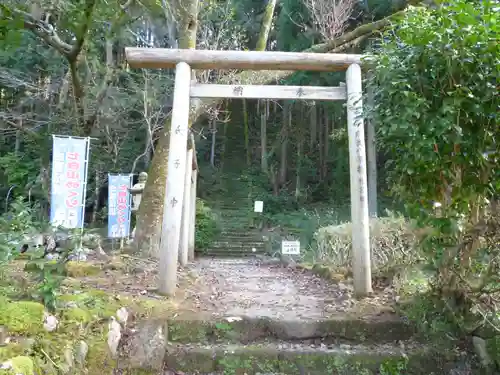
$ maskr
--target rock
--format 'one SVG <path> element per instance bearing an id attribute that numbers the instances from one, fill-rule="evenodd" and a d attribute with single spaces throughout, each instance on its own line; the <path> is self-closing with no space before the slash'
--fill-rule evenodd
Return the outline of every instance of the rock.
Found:
<path id="1" fill-rule="evenodd" d="M 167 346 L 167 339 L 166 334 L 167 330 L 162 320 L 149 320 L 141 323 L 129 336 L 121 349 L 120 356 L 120 363 L 124 363 L 125 368 L 149 368 L 157 370 L 162 369 Z"/>
<path id="2" fill-rule="evenodd" d="M 238 321 L 242 321 L 243 319 L 240 317 L 227 317 L 224 319 L 230 323 Z"/>
<path id="3" fill-rule="evenodd" d="M 56 253 L 50 253 L 45 256 L 45 258 L 48 260 L 59 260 L 60 258 L 60 254 Z"/>
<path id="4" fill-rule="evenodd" d="M 95 249 L 95 254 L 99 260 L 105 261 L 106 262 L 110 260 L 110 258 L 104 251 L 100 245 Z"/>
<path id="5" fill-rule="evenodd" d="M 18 336 L 17 340 L 19 344 L 26 352 L 30 352 L 35 344 L 36 342 L 35 338 L 27 337 L 19 338 Z"/>
<path id="6" fill-rule="evenodd" d="M 30 357 L 24 356 L 17 356 L 1 364 L 0 365 L 0 369 L 10 370 L 17 375 L 34 375 L 34 364 Z"/>
<path id="7" fill-rule="evenodd" d="M 113 358 L 116 358 L 117 354 L 118 345 L 119 345 L 121 338 L 121 327 L 114 316 L 112 316 L 110 322 L 108 326 L 108 330 L 107 341 L 108 347 Z"/>
<path id="8" fill-rule="evenodd" d="M 73 368 L 74 368 L 75 362 L 73 352 L 74 351 L 70 348 L 66 348 L 64 352 L 64 357 L 66 366 L 69 370 Z"/>
<path id="9" fill-rule="evenodd" d="M 98 234 L 92 233 L 87 233 L 82 236 L 82 245 L 91 249 L 94 249 L 100 246 L 101 238 Z"/>
<path id="10" fill-rule="evenodd" d="M 279 265 L 281 262 L 282 261 L 278 258 L 270 257 L 265 255 L 257 254 L 256 257 L 261 263 L 263 265 Z"/>
<path id="11" fill-rule="evenodd" d="M 116 311 L 117 318 L 120 323 L 125 325 L 128 319 L 128 314 L 129 316 L 127 309 L 124 307 L 122 307 Z"/>
<path id="12" fill-rule="evenodd" d="M 75 359 L 78 364 L 82 366 L 84 365 L 88 352 L 89 348 L 87 343 L 85 341 L 81 340 L 76 344 L 75 349 Z"/>
<path id="13" fill-rule="evenodd" d="M 50 332 L 54 331 L 57 327 L 59 322 L 55 316 L 44 312 L 44 316 L 43 325 L 46 331 Z"/>
<path id="14" fill-rule="evenodd" d="M 74 308 L 78 308 L 78 304 L 77 303 L 73 301 L 70 301 L 64 304 L 64 306 L 65 308 L 70 309 Z"/>
<path id="15" fill-rule="evenodd" d="M 87 251 L 91 251 L 90 250 L 83 248 L 78 248 L 80 249 L 76 249 L 73 253 L 68 256 L 68 259 L 72 261 L 77 261 L 82 262 L 87 261 Z"/>
<path id="16" fill-rule="evenodd" d="M 487 368 L 491 366 L 492 366 L 493 362 L 489 354 L 488 353 L 486 340 L 483 339 L 477 336 L 472 337 L 472 342 L 474 350 L 480 361 L 482 365 L 483 366 Z"/>
<path id="17" fill-rule="evenodd" d="M 6 326 L 2 325 L 0 327 L 0 347 L 3 346 L 7 345 L 9 343 L 8 330 Z"/>
<path id="18" fill-rule="evenodd" d="M 282 265 L 286 267 L 295 268 L 296 266 L 296 262 L 291 256 L 285 255 L 280 255 L 280 260 Z"/>
<path id="19" fill-rule="evenodd" d="M 39 247 L 43 246 L 44 240 L 43 234 L 37 234 L 32 237 L 32 242 L 34 247 Z"/>

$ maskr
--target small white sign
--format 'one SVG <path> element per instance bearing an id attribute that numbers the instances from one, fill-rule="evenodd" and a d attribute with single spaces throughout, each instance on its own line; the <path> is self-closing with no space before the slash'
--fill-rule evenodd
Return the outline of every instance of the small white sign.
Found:
<path id="1" fill-rule="evenodd" d="M 282 254 L 289 255 L 300 255 L 300 241 L 282 241 L 281 250 Z"/>
<path id="2" fill-rule="evenodd" d="M 263 211 L 263 201 L 255 201 L 254 204 L 254 212 L 258 213 L 262 213 Z"/>

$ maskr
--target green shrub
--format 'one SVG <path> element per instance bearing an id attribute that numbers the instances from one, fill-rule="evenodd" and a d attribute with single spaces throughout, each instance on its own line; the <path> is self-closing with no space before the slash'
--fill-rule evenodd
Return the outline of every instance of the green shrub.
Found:
<path id="1" fill-rule="evenodd" d="M 500 50 L 498 40 L 498 1 L 449 0 L 435 7 L 412 7 L 382 35 L 372 56 L 367 56 L 368 68 L 373 74 L 367 78 L 367 87 L 373 91 L 372 115 L 377 125 L 377 140 L 382 152 L 390 156 L 386 167 L 389 185 L 394 196 L 405 202 L 406 212 L 420 228 L 426 228 L 419 242 L 419 251 L 425 258 L 426 268 L 433 274 L 429 296 L 432 300 L 432 309 L 457 327 L 462 334 L 476 333 L 479 328 L 495 331 L 500 329 L 497 301 L 500 297 L 498 271 L 500 267 L 499 233 L 500 229 L 500 205 L 496 201 L 500 195 L 500 133 L 498 123 L 498 83 L 500 60 Z"/>
<path id="2" fill-rule="evenodd" d="M 206 249 L 210 246 L 219 232 L 218 222 L 216 216 L 203 200 L 197 198 L 196 207 L 196 219 L 195 242 L 195 247 L 198 251 Z"/>

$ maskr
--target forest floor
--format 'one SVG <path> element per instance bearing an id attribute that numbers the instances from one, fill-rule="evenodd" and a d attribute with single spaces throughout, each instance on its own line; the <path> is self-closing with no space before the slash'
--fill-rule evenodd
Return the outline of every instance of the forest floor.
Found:
<path id="1" fill-rule="evenodd" d="M 72 333 L 73 339 L 85 339 L 90 345 L 88 375 L 107 374 L 101 359 L 109 354 L 102 352 L 109 319 L 121 306 L 129 309 L 130 315 L 120 346 L 121 358 L 125 358 L 126 366 L 137 368 L 152 368 L 147 374 L 307 374 L 324 373 L 325 366 L 335 368 L 334 374 L 379 374 L 379 368 L 389 361 L 415 358 L 412 368 L 419 370 L 407 374 L 431 374 L 421 369 L 431 353 L 422 351 L 422 345 L 414 341 L 414 329 L 395 313 L 396 295 L 391 287 L 376 289 L 371 297 L 359 300 L 354 297 L 351 280 L 337 281 L 327 280 L 312 273 L 307 267 L 289 266 L 254 258 L 226 259 L 201 258 L 179 271 L 178 290 L 174 298 L 166 298 L 157 294 L 156 287 L 158 283 L 157 262 L 124 254 L 117 254 L 107 259 L 89 259 L 85 262 L 70 263 L 60 299 L 68 302 L 58 310 L 62 326 L 75 327 L 75 315 L 68 319 L 67 308 L 91 309 L 93 313 L 98 312 L 100 329 L 93 328 L 91 334 L 78 323 L 80 334 Z M 8 272 L 13 280 L 24 280 L 28 277 L 22 260 L 14 261 Z M 83 295 L 98 296 L 105 303 L 102 308 L 94 301 L 91 307 Z M 36 333 L 23 330 L 15 332 L 13 342 L 23 342 L 20 338 Z M 54 363 L 65 358 L 59 353 L 46 351 Z M 110 369 L 118 365 L 112 361 L 107 361 Z M 0 363 L 5 360 L 0 347 Z M 448 370 L 436 374 L 452 374 Z M 396 371 L 389 375 L 401 375 Z M 165 344 L 169 347 L 165 355 Z"/>

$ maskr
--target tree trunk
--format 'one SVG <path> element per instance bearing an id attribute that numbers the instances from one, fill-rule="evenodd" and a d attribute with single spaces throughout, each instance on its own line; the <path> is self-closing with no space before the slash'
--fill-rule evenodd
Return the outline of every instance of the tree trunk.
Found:
<path id="1" fill-rule="evenodd" d="M 247 166 L 250 166 L 251 162 L 250 148 L 249 141 L 249 124 L 247 102 L 245 99 L 242 99 L 243 122 L 244 124 L 244 140 L 245 144 L 246 160 Z"/>
<path id="2" fill-rule="evenodd" d="M 304 139 L 302 127 L 305 121 L 304 114 L 304 105 L 305 104 L 301 103 L 300 108 L 300 118 L 297 131 L 297 150 L 296 171 L 295 194 L 295 199 L 298 200 L 301 194 L 301 181 L 302 163 L 304 143 Z"/>
<path id="3" fill-rule="evenodd" d="M 291 116 L 292 106 L 290 101 L 285 101 L 283 108 L 282 129 L 282 137 L 281 150 L 280 167 L 279 182 L 282 187 L 286 184 L 287 174 L 287 169 L 288 143 L 288 139 L 289 133 L 291 126 Z"/>
<path id="4" fill-rule="evenodd" d="M 269 33 L 272 25 L 273 16 L 276 4 L 276 0 L 268 0 L 265 10 L 262 22 L 258 40 L 256 46 L 256 51 L 265 51 L 267 45 Z"/>
<path id="5" fill-rule="evenodd" d="M 329 154 L 329 149 L 330 139 L 329 120 L 328 109 L 324 107 L 324 158 L 322 166 L 322 175 L 325 180 L 326 177 L 328 168 Z"/>
<path id="6" fill-rule="evenodd" d="M 323 117 L 322 119 L 321 113 L 323 109 L 323 108 L 318 106 L 317 109 L 318 113 L 316 118 L 319 123 L 317 127 L 318 131 L 318 142 L 317 147 L 319 151 L 319 163 L 317 167 L 319 178 L 320 181 L 323 181 L 322 168 L 325 159 L 323 142 L 324 140 L 323 136 L 324 130 Z"/>
<path id="7" fill-rule="evenodd" d="M 139 209 L 135 243 L 139 251 L 147 254 L 156 255 L 160 237 L 167 168 L 170 121 L 169 117 L 161 134 L 149 171 L 148 183 L 145 188 L 141 205 Z M 365 38 L 390 25 L 392 17 L 402 13 L 397 13 L 382 20 L 363 25 L 337 39 L 311 47 L 303 52 L 330 53 L 340 52 L 358 42 L 361 38 Z M 294 73 L 294 71 L 244 71 L 235 76 L 222 79 L 220 83 L 238 82 L 242 84 L 268 84 L 287 77 Z M 180 29 L 181 34 L 190 34 L 191 38 L 180 37 L 179 48 L 186 48 L 195 47 L 197 20 L 194 16 L 197 12 L 198 1 L 192 0 L 185 5 L 180 6 L 181 12 L 190 15 L 190 17 L 182 17 L 181 24 L 191 26 L 188 28 L 184 26 Z M 190 124 L 206 112 L 207 108 L 214 107 L 222 103 L 221 99 L 215 98 L 205 100 L 201 103 L 195 103 L 190 112 Z M 190 19 L 194 22 L 189 24 Z"/>
<path id="8" fill-rule="evenodd" d="M 213 168 L 215 168 L 215 153 L 216 137 L 217 125 L 215 117 L 211 122 L 211 142 L 210 159 L 210 163 Z"/>
<path id="9" fill-rule="evenodd" d="M 228 121 L 224 122 L 223 135 L 223 143 L 221 148 L 220 163 L 220 169 L 222 172 L 225 159 L 225 155 L 227 148 L 227 137 Z"/>
<path id="10" fill-rule="evenodd" d="M 260 114 L 261 136 L 261 169 L 263 173 L 268 174 L 268 170 L 267 149 L 267 124 L 266 111 L 266 107 L 264 107 L 264 111 Z M 266 103 L 263 104 L 266 105 Z"/>
<path id="11" fill-rule="evenodd" d="M 137 216 L 136 236 L 134 241 L 137 251 L 147 256 L 158 257 L 159 248 L 161 236 L 161 230 L 167 171 L 170 136 L 171 118 L 169 117 L 166 121 L 164 128 L 160 134 L 160 138 L 149 171 L 148 178 Z M 179 47 L 182 49 L 194 49 L 196 46 L 196 36 L 198 21 L 198 0 L 184 0 L 179 2 L 177 10 L 180 19 L 179 26 Z M 194 117 L 190 113 L 190 127 Z"/>
<path id="12" fill-rule="evenodd" d="M 316 148 L 317 125 L 317 107 L 315 102 L 312 102 L 312 105 L 310 115 L 310 151 L 314 151 Z"/>
<path id="13" fill-rule="evenodd" d="M 20 130 L 17 130 L 16 132 L 15 145 L 14 152 L 15 156 L 18 156 L 20 151 L 21 144 L 22 138 L 22 134 Z M 20 119 L 19 121 L 21 128 L 22 126 L 22 119 Z"/>

